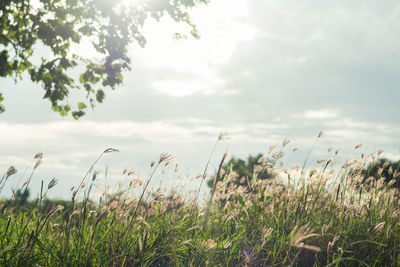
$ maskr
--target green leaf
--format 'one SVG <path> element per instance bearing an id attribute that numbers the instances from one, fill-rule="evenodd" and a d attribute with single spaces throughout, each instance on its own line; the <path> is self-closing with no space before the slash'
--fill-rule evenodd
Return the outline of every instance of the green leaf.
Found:
<path id="1" fill-rule="evenodd" d="M 25 77 L 22 72 L 28 71 L 32 81 L 40 84 L 46 92 L 44 98 L 50 101 L 53 110 L 63 116 L 69 113 L 70 108 L 65 105 L 71 91 L 80 87 L 76 85 L 78 80 L 86 90 L 89 96 L 99 103 L 104 101 L 105 95 L 103 91 L 92 88 L 96 84 L 100 83 L 113 89 L 118 85 L 122 84 L 125 72 L 131 69 L 131 61 L 129 57 L 128 50 L 130 43 L 135 42 L 144 47 L 146 43 L 146 39 L 142 32 L 142 28 L 148 18 L 153 17 L 160 22 L 164 15 L 170 15 L 174 21 L 188 24 L 192 30 L 192 36 L 199 37 L 196 27 L 190 20 L 189 13 L 191 8 L 203 2 L 207 4 L 208 0 L 186 0 L 166 1 L 162 4 L 148 4 L 145 9 L 131 7 L 125 8 L 121 1 L 53 0 L 38 0 L 41 4 L 39 10 L 33 1 L 11 0 L 0 0 L 0 73 L 2 77 L 12 76 L 16 79 Z M 98 52 L 95 61 L 84 51 L 80 51 L 78 55 L 71 53 L 71 44 L 80 42 L 84 36 L 90 36 L 94 49 Z M 41 63 L 32 63 L 29 58 L 41 58 L 41 49 L 36 49 L 37 42 L 45 49 L 51 51 L 50 55 L 42 59 Z M 79 102 L 77 110 L 71 115 L 77 118 L 84 115 L 83 110 L 87 105 Z M 78 75 L 73 78 L 65 73 L 66 69 Z M 177 40 L 185 37 L 184 33 L 179 33 L 174 36 Z"/>
<path id="2" fill-rule="evenodd" d="M 102 103 L 105 97 L 105 94 L 103 90 L 99 89 L 96 93 L 96 100 L 100 103 Z"/>
<path id="3" fill-rule="evenodd" d="M 81 109 L 86 109 L 87 107 L 85 103 L 81 102 L 79 102 L 78 105 L 78 109 L 83 110 Z"/>
<path id="4" fill-rule="evenodd" d="M 244 207 L 245 207 L 245 203 L 241 195 L 238 195 L 238 200 L 240 204 Z"/>
<path id="5" fill-rule="evenodd" d="M 80 84 L 81 82 L 82 84 L 86 82 L 86 80 L 84 74 L 81 74 L 79 77 Z"/>
<path id="6" fill-rule="evenodd" d="M 73 111 L 72 114 L 72 115 L 75 120 L 77 120 L 84 115 L 86 115 L 84 114 L 86 113 L 81 110 L 77 111 Z"/>
<path id="7" fill-rule="evenodd" d="M 259 199 L 260 202 L 264 202 L 264 188 L 261 187 L 259 193 L 260 196 Z"/>

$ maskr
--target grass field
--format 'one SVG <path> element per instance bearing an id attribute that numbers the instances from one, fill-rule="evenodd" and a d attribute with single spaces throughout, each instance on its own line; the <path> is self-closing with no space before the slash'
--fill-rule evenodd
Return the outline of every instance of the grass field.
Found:
<path id="1" fill-rule="evenodd" d="M 286 169 L 277 164 L 273 166 L 266 159 L 280 156 L 272 151 L 260 160 L 253 177 L 249 177 L 244 185 L 232 183 L 237 177 L 233 171 L 218 170 L 208 199 L 200 206 L 197 191 L 185 194 L 172 191 L 166 194 L 161 188 L 149 193 L 148 185 L 154 175 L 162 175 L 162 168 L 169 164 L 171 156 L 163 152 L 158 161 L 152 163 L 152 173 L 143 180 L 132 178 L 129 188 L 121 188 L 120 192 L 112 195 L 104 194 L 100 202 L 94 202 L 90 200 L 96 176 L 89 177 L 89 171 L 78 186 L 71 191 L 71 201 L 49 201 L 44 195 L 56 185 L 56 180 L 44 186 L 39 197 L 23 205 L 15 199 L 1 201 L 0 224 L 0 266 L 7 266 L 400 266 L 400 209 L 399 192 L 381 179 L 364 179 L 361 170 L 380 155 L 366 155 L 333 168 L 335 159 L 319 160 L 317 168 L 312 169 L 296 166 Z M 279 174 L 274 180 L 257 180 L 257 174 L 264 171 Z M 9 169 L 3 178 L 3 183 L 12 175 L 14 170 Z M 140 188 L 140 193 L 133 199 L 130 192 Z M 288 177 L 287 182 L 281 182 L 280 176 Z M 221 166 L 225 159 L 225 154 L 221 161 Z M 109 149 L 105 153 L 115 152 Z M 24 186 L 28 188 L 29 180 Z"/>

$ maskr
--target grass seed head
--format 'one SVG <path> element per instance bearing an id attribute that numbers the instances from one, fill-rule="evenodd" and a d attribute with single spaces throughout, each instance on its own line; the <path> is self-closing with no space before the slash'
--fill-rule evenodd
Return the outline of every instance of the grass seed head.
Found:
<path id="1" fill-rule="evenodd" d="M 395 211 L 394 211 L 391 216 L 391 218 L 397 218 L 400 214 L 400 209 L 399 209 Z"/>
<path id="2" fill-rule="evenodd" d="M 54 178 L 49 182 L 48 187 L 48 189 L 50 189 L 54 187 L 58 182 L 59 181 L 55 178 Z"/>
<path id="3" fill-rule="evenodd" d="M 212 239 L 208 239 L 205 244 L 204 247 L 207 249 L 205 250 L 210 250 L 216 247 L 217 243 L 213 240 Z"/>
<path id="4" fill-rule="evenodd" d="M 115 152 L 119 152 L 119 150 L 117 149 L 111 148 L 106 149 L 103 153 L 110 153 Z"/>
<path id="5" fill-rule="evenodd" d="M 171 154 L 164 152 L 162 153 L 161 154 L 159 160 L 158 164 L 159 162 L 159 164 L 163 162 L 167 162 L 171 160 L 173 159 L 171 158 L 173 158 Z"/>
<path id="6" fill-rule="evenodd" d="M 10 166 L 7 171 L 6 174 L 6 178 L 8 178 L 8 177 L 13 175 L 13 174 L 17 173 L 17 171 L 14 166 Z"/>
<path id="7" fill-rule="evenodd" d="M 272 234 L 273 230 L 273 228 L 271 228 L 271 227 L 267 229 L 264 225 L 262 232 L 262 239 L 264 242 L 266 238 Z"/>
<path id="8" fill-rule="evenodd" d="M 363 145 L 363 143 L 361 143 L 357 144 L 354 148 L 356 150 L 362 147 Z"/>
<path id="9" fill-rule="evenodd" d="M 372 233 L 373 233 L 375 234 L 381 232 L 385 225 L 385 222 L 380 222 L 380 223 L 376 225 L 372 231 Z"/>
<path id="10" fill-rule="evenodd" d="M 43 156 L 43 153 L 37 153 L 34 157 L 34 158 L 36 161 L 34 165 L 34 169 L 35 169 L 41 165 Z"/>
<path id="11" fill-rule="evenodd" d="M 230 135 L 226 132 L 221 132 L 218 137 L 218 140 L 230 139 L 232 138 L 228 136 Z"/>
<path id="12" fill-rule="evenodd" d="M 285 138 L 282 144 L 282 147 L 286 147 L 285 146 L 290 143 L 290 139 L 289 138 Z"/>
<path id="13" fill-rule="evenodd" d="M 228 240 L 224 242 L 223 245 L 224 249 L 227 249 L 231 244 L 232 243 Z"/>
<path id="14" fill-rule="evenodd" d="M 273 145 L 271 145 L 268 149 L 268 154 L 271 154 L 274 149 L 275 149 L 277 145 L 275 144 Z"/>

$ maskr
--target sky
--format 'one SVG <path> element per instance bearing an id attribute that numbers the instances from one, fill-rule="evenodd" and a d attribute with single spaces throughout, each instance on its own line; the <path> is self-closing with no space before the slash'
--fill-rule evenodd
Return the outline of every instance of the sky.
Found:
<path id="1" fill-rule="evenodd" d="M 213 173 L 225 151 L 231 156 L 246 158 L 249 154 L 266 153 L 270 145 L 279 144 L 287 137 L 291 140 L 283 160 L 284 166 L 303 162 L 313 145 L 320 129 L 326 134 L 318 139 L 308 164 L 312 166 L 317 159 L 332 157 L 327 148 L 340 148 L 338 163 L 360 156 L 361 152 L 372 153 L 384 148 L 383 156 L 393 160 L 400 160 L 400 120 L 399 115 L 400 87 L 400 2 L 396 0 L 379 1 L 261 0 L 211 0 L 209 4 L 192 9 L 191 15 L 200 32 L 201 38 L 197 41 L 188 34 L 186 38 L 175 41 L 172 37 L 175 32 L 189 33 L 190 28 L 163 17 L 160 22 L 148 20 L 143 28 L 148 44 L 143 50 L 133 43 L 129 52 L 132 62 L 132 71 L 125 73 L 123 86 L 106 91 L 106 101 L 78 121 L 68 117 L 61 117 L 50 110 L 50 103 L 42 99 L 44 91 L 40 86 L 32 83 L 27 76 L 16 84 L 9 78 L 0 80 L 6 112 L 0 115 L 0 171 L 5 172 L 10 165 L 15 166 L 19 172 L 10 178 L 0 197 L 8 196 L 13 188 L 19 188 L 31 173 L 34 155 L 43 152 L 43 162 L 32 176 L 31 189 L 33 195 L 39 192 L 41 180 L 46 184 L 55 176 L 59 184 L 49 192 L 49 197 L 70 199 L 70 187 L 78 185 L 88 169 L 101 152 L 110 147 L 121 150 L 103 156 L 94 168 L 100 171 L 97 183 L 99 193 L 106 184 L 115 189 L 118 182 L 126 186 L 131 178 L 122 173 L 124 169 L 133 170 L 144 179 L 149 176 L 151 160 L 157 160 L 161 152 L 168 152 L 175 156 L 171 166 L 166 167 L 166 174 L 157 173 L 153 184 L 162 183 L 168 186 L 178 186 L 184 184 L 197 188 L 200 182 L 195 176 L 203 171 L 220 132 L 228 132 L 231 139 L 218 141 L 208 172 Z M 90 47 L 75 47 L 90 56 Z M 358 143 L 363 143 L 361 150 L 353 150 Z M 290 152 L 295 145 L 300 149 L 293 154 Z M 178 173 L 173 172 L 177 163 L 179 167 Z M 77 96 L 71 91 L 71 99 Z"/>

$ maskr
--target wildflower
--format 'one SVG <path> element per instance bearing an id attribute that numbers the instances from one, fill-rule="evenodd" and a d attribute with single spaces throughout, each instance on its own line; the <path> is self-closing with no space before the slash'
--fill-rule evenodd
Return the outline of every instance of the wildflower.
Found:
<path id="1" fill-rule="evenodd" d="M 251 263 L 254 258 L 254 254 L 252 250 L 250 249 L 248 250 L 246 250 L 242 252 L 242 253 L 245 258 L 246 263 L 249 264 Z"/>

